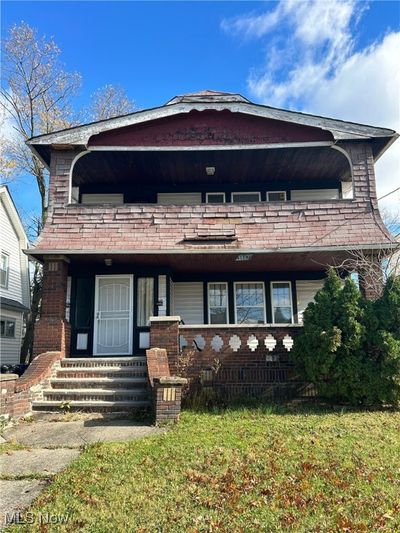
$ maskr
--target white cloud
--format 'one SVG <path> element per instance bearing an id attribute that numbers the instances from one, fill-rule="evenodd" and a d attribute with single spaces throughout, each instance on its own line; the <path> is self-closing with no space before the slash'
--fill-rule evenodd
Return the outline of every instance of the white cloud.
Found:
<path id="1" fill-rule="evenodd" d="M 268 50 L 264 65 L 259 69 L 252 68 L 247 81 L 250 93 L 259 101 L 268 105 L 293 108 L 311 113 L 340 118 L 346 120 L 386 127 L 400 131 L 400 71 L 398 59 L 400 47 L 400 33 L 392 32 L 362 50 L 355 50 L 354 30 L 368 4 L 349 0 L 313 1 L 297 2 L 293 0 L 282 0 L 274 10 L 261 15 L 250 14 L 231 20 L 224 20 L 222 26 L 223 30 L 246 39 L 255 38 L 261 39 L 263 48 Z M 400 185 L 400 139 L 381 157 L 376 166 L 378 196 L 382 196 Z M 399 210 L 400 195 L 393 194 L 382 201 L 382 207 Z"/>

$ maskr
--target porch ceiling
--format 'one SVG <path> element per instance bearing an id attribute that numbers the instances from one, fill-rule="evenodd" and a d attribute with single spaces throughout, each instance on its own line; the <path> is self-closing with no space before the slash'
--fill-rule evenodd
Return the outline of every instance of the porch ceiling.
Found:
<path id="1" fill-rule="evenodd" d="M 85 270 L 102 270 L 106 273 L 131 272 L 135 269 L 142 270 L 151 269 L 156 271 L 165 270 L 175 273 L 193 273 L 266 272 L 291 271 L 295 272 L 304 271 L 321 271 L 333 265 L 338 265 L 347 257 L 347 251 L 315 251 L 284 253 L 257 253 L 248 255 L 239 253 L 226 253 L 204 254 L 200 253 L 174 254 L 143 254 L 139 255 L 117 254 L 98 254 L 70 255 L 70 269 L 76 273 Z M 105 266 L 105 259 L 112 259 L 112 266 Z"/>
<path id="2" fill-rule="evenodd" d="M 265 182 L 285 185 L 326 181 L 343 180 L 351 180 L 349 163 L 343 154 L 329 147 L 318 147 L 306 148 L 221 150 L 133 151 L 101 151 L 88 153 L 80 158 L 74 167 L 73 178 L 74 185 L 93 184 L 138 185 L 146 187 L 167 185 L 186 186 L 216 185 L 229 182 L 240 184 Z M 205 168 L 212 166 L 216 168 L 214 176 L 207 176 Z"/>

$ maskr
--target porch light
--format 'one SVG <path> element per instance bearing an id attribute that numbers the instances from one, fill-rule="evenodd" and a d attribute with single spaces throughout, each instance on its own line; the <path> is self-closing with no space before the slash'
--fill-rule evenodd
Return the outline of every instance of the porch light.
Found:
<path id="1" fill-rule="evenodd" d="M 112 266 L 113 260 L 111 258 L 108 258 L 104 259 L 104 261 L 105 265 L 109 267 Z"/>
<path id="2" fill-rule="evenodd" d="M 206 172 L 206 174 L 209 176 L 213 176 L 215 173 L 215 167 L 213 166 L 207 166 L 206 168 L 205 166 Z"/>

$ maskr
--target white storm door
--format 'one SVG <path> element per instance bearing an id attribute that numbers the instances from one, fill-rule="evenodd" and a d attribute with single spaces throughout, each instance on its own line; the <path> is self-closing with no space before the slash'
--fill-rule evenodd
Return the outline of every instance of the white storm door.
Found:
<path id="1" fill-rule="evenodd" d="M 95 301 L 94 333 L 93 354 L 98 356 L 115 355 L 132 355 L 133 313 L 133 275 L 110 275 L 108 276 L 96 276 Z"/>

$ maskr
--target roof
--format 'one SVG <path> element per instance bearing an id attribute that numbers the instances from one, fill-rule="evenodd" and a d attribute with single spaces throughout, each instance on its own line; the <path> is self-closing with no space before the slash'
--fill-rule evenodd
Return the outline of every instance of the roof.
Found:
<path id="1" fill-rule="evenodd" d="M 394 130 L 293 111 L 253 103 L 238 93 L 230 93 L 206 89 L 196 93 L 192 93 L 176 96 L 162 106 L 143 110 L 105 120 L 94 122 L 31 138 L 26 142 L 48 166 L 50 158 L 50 146 L 55 145 L 73 147 L 86 148 L 92 136 L 108 131 L 190 112 L 210 110 L 238 113 L 319 128 L 331 133 L 335 142 L 349 140 L 375 141 L 374 154 L 376 160 L 399 136 Z"/>
<path id="2" fill-rule="evenodd" d="M 376 220 L 373 212 L 360 209 L 356 203 L 345 200 L 328 201 L 289 202 L 277 205 L 231 204 L 206 204 L 198 206 L 168 206 L 155 204 L 86 206 L 77 204 L 55 209 L 51 221 L 47 221 L 36 246 L 28 252 L 38 258 L 48 254 L 132 253 L 136 254 L 227 253 L 280 252 L 284 250 L 314 250 L 322 247 L 353 248 L 392 246 L 392 240 L 383 225 Z"/>
<path id="3" fill-rule="evenodd" d="M 4 186 L 0 186 L 0 197 L 17 235 L 22 246 L 23 247 L 27 246 L 28 240 L 25 230 L 18 212 L 7 186 L 3 185 Z"/>
<path id="4" fill-rule="evenodd" d="M 29 310 L 30 309 L 18 301 L 3 297 L 0 297 L 0 307 L 1 309 L 5 309 L 13 311 L 28 312 Z"/>
<path id="5" fill-rule="evenodd" d="M 176 96 L 167 102 L 166 105 L 185 102 L 189 103 L 198 102 L 242 102 L 251 103 L 250 101 L 238 93 L 231 93 L 212 90 L 207 89 L 194 93 L 188 93 L 181 95 Z"/>

